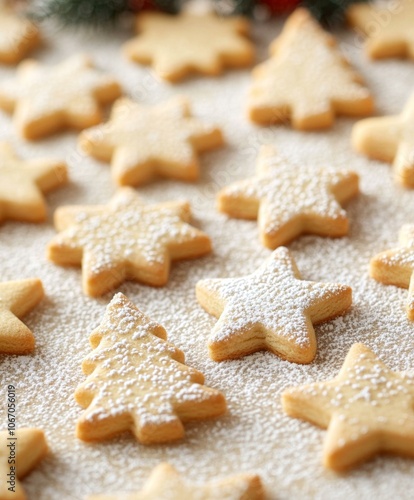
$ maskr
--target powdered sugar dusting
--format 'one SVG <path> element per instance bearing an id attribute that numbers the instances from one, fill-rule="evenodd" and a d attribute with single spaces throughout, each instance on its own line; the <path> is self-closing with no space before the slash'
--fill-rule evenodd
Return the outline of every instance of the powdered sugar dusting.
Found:
<path id="1" fill-rule="evenodd" d="M 346 213 L 340 206 L 336 199 L 333 190 L 338 189 L 355 174 L 330 167 L 325 168 L 306 166 L 294 166 L 286 159 L 276 153 L 272 147 L 263 147 L 258 158 L 257 176 L 234 184 L 222 190 L 222 196 L 242 201 L 244 199 L 257 201 L 260 205 L 259 215 L 261 226 L 266 233 L 270 234 L 277 231 L 284 225 L 298 216 L 307 217 L 322 217 L 326 219 L 336 220 L 346 218 Z"/>
<path id="2" fill-rule="evenodd" d="M 112 417 L 130 415 L 132 419 L 131 430 L 150 425 L 157 427 L 177 419 L 176 411 L 180 416 L 180 405 L 190 402 L 208 401 L 214 391 L 209 392 L 199 384 L 192 382 L 194 371 L 174 361 L 177 357 L 177 349 L 152 334 L 154 330 L 159 330 L 159 326 L 144 316 L 121 294 L 117 294 L 108 306 L 103 322 L 92 334 L 92 339 L 95 344 L 98 337 L 100 339 L 93 352 L 84 359 L 84 366 L 87 373 L 92 372 L 84 383 L 77 388 L 77 395 L 93 394 L 92 402 L 80 419 L 81 425 L 86 421 L 94 422 L 94 426 L 99 427 L 100 423 Z"/>
<path id="3" fill-rule="evenodd" d="M 292 343 L 303 347 L 309 345 L 309 336 L 314 334 L 309 329 L 307 319 L 308 315 L 313 319 L 309 308 L 320 306 L 324 303 L 334 300 L 347 288 L 341 285 L 319 283 L 306 281 L 298 279 L 291 256 L 286 248 L 280 247 L 272 255 L 256 272 L 247 277 L 219 280 L 202 280 L 197 286 L 204 290 L 214 298 L 219 298 L 225 305 L 221 320 L 213 329 L 209 344 L 231 339 L 237 346 L 237 336 L 254 327 L 263 329 L 263 336 L 272 335 L 285 337 Z"/>

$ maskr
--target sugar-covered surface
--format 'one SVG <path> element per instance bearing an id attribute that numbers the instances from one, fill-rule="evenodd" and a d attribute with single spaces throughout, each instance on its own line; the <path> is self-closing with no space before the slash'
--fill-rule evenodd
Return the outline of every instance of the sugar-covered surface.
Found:
<path id="1" fill-rule="evenodd" d="M 393 184 L 391 166 L 360 157 L 350 149 L 350 132 L 354 120 L 339 118 L 331 131 L 304 134 L 284 127 L 258 128 L 246 122 L 244 109 L 250 77 L 248 71 L 233 71 L 220 78 L 195 78 L 173 87 L 155 80 L 148 70 L 123 60 L 118 47 L 131 34 L 128 27 L 122 32 L 99 35 L 50 31 L 46 47 L 35 55 L 44 63 L 55 63 L 87 47 L 97 65 L 118 76 L 128 94 L 146 105 L 154 104 L 179 92 L 190 97 L 194 115 L 222 126 L 229 147 L 201 156 L 202 178 L 196 185 L 163 180 L 138 190 L 145 200 L 189 199 L 195 214 L 195 224 L 212 237 L 215 252 L 205 258 L 174 264 L 167 287 L 155 289 L 128 282 L 119 288 L 144 312 L 167 329 L 169 340 L 185 352 L 187 364 L 205 373 L 207 385 L 225 392 L 230 410 L 227 416 L 216 420 L 186 425 L 186 439 L 177 444 L 152 447 L 140 446 L 130 434 L 101 444 L 87 445 L 74 438 L 75 422 L 83 410 L 74 402 L 73 391 L 85 378 L 81 371 L 81 362 L 91 351 L 87 337 L 100 322 L 113 293 L 96 300 L 82 295 L 80 269 L 57 267 L 45 259 L 45 247 L 54 234 L 51 215 L 62 204 L 105 204 L 114 192 L 109 166 L 86 157 L 75 150 L 76 134 L 66 133 L 34 144 L 14 138 L 9 117 L 0 114 L 0 139 L 11 139 L 21 157 L 53 156 L 68 160 L 72 184 L 48 195 L 50 220 L 42 225 L 7 223 L 0 228 L 1 280 L 41 277 L 48 297 L 24 320 L 36 334 L 37 346 L 33 356 L 1 357 L 0 386 L 4 392 L 0 413 L 1 426 L 6 426 L 5 401 L 7 383 L 17 385 L 17 425 L 42 427 L 47 435 L 52 453 L 23 481 L 30 499 L 79 499 L 90 493 L 138 490 L 153 467 L 166 459 L 191 481 L 202 481 L 244 471 L 260 473 L 270 498 L 312 498 L 329 499 L 411 497 L 414 460 L 382 456 L 342 476 L 325 470 L 321 464 L 322 443 L 325 432 L 307 423 L 283 415 L 279 395 L 287 387 L 331 378 L 337 374 L 352 343 L 363 342 L 375 351 L 391 369 L 414 370 L 413 324 L 407 320 L 404 307 L 407 291 L 375 282 L 367 274 L 369 259 L 380 251 L 397 246 L 399 227 L 414 220 L 414 193 Z M 257 353 L 237 361 L 217 363 L 208 360 L 206 339 L 216 321 L 196 304 L 194 288 L 198 279 L 232 277 L 253 272 L 271 252 L 259 244 L 256 221 L 230 220 L 215 211 L 215 194 L 221 187 L 254 174 L 256 158 L 260 145 L 270 143 L 298 164 L 353 169 L 361 176 L 361 195 L 346 205 L 351 227 L 348 237 L 335 240 L 310 236 L 302 237 L 289 246 L 305 279 L 347 284 L 353 287 L 354 306 L 346 315 L 316 328 L 319 349 L 315 361 L 308 366 L 290 364 L 269 353 Z M 414 64 L 404 61 L 370 62 L 362 55 L 359 38 L 352 32 L 341 34 L 341 47 L 356 64 L 376 98 L 378 114 L 398 113 L 412 90 L 410 82 L 414 81 Z M 256 27 L 254 36 L 259 48 L 259 60 L 265 60 L 267 43 L 280 31 L 281 23 L 276 20 Z M 0 80 L 13 75 L 14 69 L 1 67 Z"/>

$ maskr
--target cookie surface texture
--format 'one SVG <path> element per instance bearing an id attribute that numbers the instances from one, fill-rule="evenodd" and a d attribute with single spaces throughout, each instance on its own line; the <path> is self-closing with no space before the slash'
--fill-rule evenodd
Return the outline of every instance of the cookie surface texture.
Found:
<path id="1" fill-rule="evenodd" d="M 44 296 L 42 282 L 38 279 L 27 279 L 25 280 L 4 282 L 0 283 L 0 353 L 13 354 L 27 354 L 33 351 L 35 346 L 35 339 L 33 334 L 30 330 L 20 319 L 29 312 L 41 301 Z"/>
<path id="2" fill-rule="evenodd" d="M 397 454 L 414 458 L 414 377 L 391 371 L 372 351 L 362 344 L 353 344 L 337 377 L 330 381 L 311 384 L 286 390 L 282 395 L 283 408 L 288 415 L 308 421 L 327 430 L 323 452 L 323 462 L 326 467 L 339 470 L 354 466 L 380 452 Z"/>
<path id="3" fill-rule="evenodd" d="M 38 465 L 48 452 L 48 447 L 45 436 L 42 430 L 35 428 L 21 428 L 13 431 L 13 437 L 9 431 L 0 431 L 0 473 L 2 480 L 0 483 L 0 499 L 5 500 L 28 500 L 20 481 L 27 475 Z M 11 484 L 7 483 L 5 478 L 11 471 L 10 467 L 15 467 L 16 478 L 14 487 L 14 491 L 9 490 Z M 14 444 L 14 464 L 9 463 L 9 457 Z"/>
<path id="4" fill-rule="evenodd" d="M 77 435 L 81 440 L 91 441 L 107 439 L 126 431 L 132 432 L 141 444 L 153 444 L 173 441 L 183 438 L 184 432 L 183 422 L 206 419 L 219 416 L 226 412 L 226 404 L 224 396 L 218 391 L 204 386 L 204 378 L 201 373 L 185 365 L 183 352 L 167 342 L 164 328 L 147 317 L 140 311 L 123 294 L 117 293 L 108 306 L 102 324 L 91 334 L 90 342 L 94 350 L 82 363 L 83 372 L 88 376 L 85 382 L 78 387 L 75 393 L 76 401 L 86 410 L 80 418 L 77 425 Z"/>
<path id="5" fill-rule="evenodd" d="M 285 123 L 290 121 L 294 128 L 304 130 L 319 129 L 329 127 L 333 124 L 336 114 L 348 116 L 367 116 L 373 112 L 373 100 L 367 88 L 362 85 L 361 79 L 340 53 L 333 37 L 323 30 L 305 9 L 298 9 L 288 18 L 281 34 L 270 46 L 271 58 L 253 69 L 253 79 L 248 100 L 248 113 L 251 120 L 259 124 Z"/>
<path id="6" fill-rule="evenodd" d="M 148 12 L 140 14 L 137 18 L 136 25 L 138 36 L 124 45 L 124 51 L 127 57 L 137 62 L 145 64 L 152 64 L 155 74 L 161 78 L 174 82 L 181 80 L 191 73 L 199 73 L 207 75 L 218 75 L 226 68 L 246 67 L 254 61 L 254 51 L 252 43 L 247 38 L 251 24 L 245 19 L 240 17 L 225 17 L 221 18 L 213 14 L 198 15 L 184 12 L 175 16 L 159 13 Z"/>
<path id="7" fill-rule="evenodd" d="M 47 215 L 47 207 L 43 194 L 66 184 L 68 180 L 67 168 L 65 164 L 61 162 L 47 159 L 23 160 L 17 157 L 11 146 L 5 142 L 0 142 L 0 223 L 6 220 L 12 220 L 30 222 L 41 222 L 45 220 Z"/>
<path id="8" fill-rule="evenodd" d="M 366 52 L 371 58 L 376 59 L 395 57 L 405 57 L 414 59 L 414 39 L 413 35 L 414 15 L 414 3 L 410 0 L 400 0 L 397 2 L 370 2 L 351 5 L 348 9 L 346 15 L 348 22 L 357 30 L 360 38 L 361 32 L 366 35 L 365 46 Z"/>
<path id="9" fill-rule="evenodd" d="M 224 143 L 219 127 L 206 124 L 191 116 L 189 104 L 185 98 L 175 97 L 152 108 L 144 106 L 125 98 L 119 100 L 114 106 L 108 123 L 86 130 L 81 134 L 79 142 L 81 148 L 89 154 L 103 161 L 111 161 L 113 180 L 120 185 L 140 185 L 158 176 L 187 181 L 193 181 L 199 178 L 199 163 L 197 153 L 219 147 Z"/>
<path id="10" fill-rule="evenodd" d="M 302 280 L 293 257 L 286 248 L 282 247 L 274 251 L 267 261 L 253 274 L 239 278 L 215 279 L 207 279 L 199 281 L 196 286 L 196 295 L 201 306 L 208 312 L 219 319 L 212 331 L 208 341 L 210 357 L 216 361 L 238 358 L 260 350 L 268 350 L 289 361 L 299 363 L 309 363 L 314 359 L 316 352 L 316 340 L 313 324 L 323 322 L 342 314 L 350 307 L 352 300 L 352 289 L 345 285 L 313 282 Z"/>
<path id="11" fill-rule="evenodd" d="M 40 41 L 40 33 L 36 25 L 27 19 L 16 14 L 2 2 L 0 2 L 0 63 L 11 64 L 16 64 L 32 50 L 37 47 Z"/>
<path id="12" fill-rule="evenodd" d="M 392 163 L 395 182 L 407 188 L 414 188 L 414 94 L 412 94 L 400 115 L 394 115 L 364 119 L 355 124 L 352 131 L 352 144 L 355 150 L 371 158 L 387 162 Z"/>
<path id="13" fill-rule="evenodd" d="M 414 224 L 402 226 L 400 231 L 399 238 L 400 247 L 382 252 L 375 256 L 370 263 L 370 275 L 379 282 L 408 289 L 408 296 L 406 304 L 406 310 L 408 318 L 414 322 Z"/>
<path id="14" fill-rule="evenodd" d="M 173 466 L 167 463 L 162 463 L 153 469 L 141 492 L 119 495 L 95 495 L 88 497 L 88 500 L 181 500 L 185 499 L 198 500 L 262 500 L 265 498 L 260 478 L 256 475 L 242 474 L 211 482 L 204 484 L 192 484 L 182 478 Z"/>
<path id="15" fill-rule="evenodd" d="M 346 235 L 349 227 L 348 217 L 339 203 L 344 203 L 358 194 L 358 175 L 352 171 L 304 166 L 296 166 L 290 161 L 280 156 L 272 146 L 262 146 L 258 159 L 255 177 L 236 182 L 221 190 L 218 195 L 218 209 L 232 217 L 258 220 L 261 241 L 267 247 L 272 249 L 288 243 L 302 234 L 308 233 L 323 236 L 337 237 Z"/>
<path id="16" fill-rule="evenodd" d="M 86 55 L 75 55 L 52 67 L 44 66 L 33 60 L 25 60 L 18 66 L 16 79 L 0 81 L 0 107 L 6 111 L 13 114 L 15 128 L 22 137 L 29 140 L 36 140 L 54 133 L 68 127 L 81 129 L 95 125 L 102 121 L 101 105 L 111 102 L 119 96 L 121 92 L 120 86 L 115 79 L 94 69 L 91 61 Z"/>
<path id="17" fill-rule="evenodd" d="M 91 296 L 99 296 L 116 287 L 126 280 L 132 280 L 154 286 L 164 286 L 168 280 L 171 261 L 199 257 L 211 252 L 211 242 L 207 235 L 189 224 L 191 216 L 190 207 L 187 202 L 176 201 L 145 205 L 131 188 L 120 188 L 108 205 L 98 206 L 62 206 L 55 213 L 55 226 L 60 233 L 54 237 L 48 246 L 47 253 L 49 259 L 60 265 L 82 265 L 83 292 Z"/>

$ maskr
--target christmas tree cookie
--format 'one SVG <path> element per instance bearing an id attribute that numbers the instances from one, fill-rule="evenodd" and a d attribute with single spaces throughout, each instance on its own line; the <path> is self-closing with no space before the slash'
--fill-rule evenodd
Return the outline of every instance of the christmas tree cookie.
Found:
<path id="1" fill-rule="evenodd" d="M 357 3 L 349 7 L 346 14 L 349 23 L 359 31 L 366 35 L 366 51 L 370 57 L 376 59 L 394 57 L 403 57 L 414 58 L 414 39 L 413 35 L 414 15 L 414 5 L 412 0 L 400 0 L 397 2 L 377 2 Z"/>
<path id="2" fill-rule="evenodd" d="M 220 392 L 202 385 L 205 379 L 202 374 L 184 364 L 184 353 L 166 341 L 166 333 L 163 327 L 148 318 L 140 311 L 123 295 L 118 293 L 108 306 L 103 321 L 89 339 L 94 350 L 84 361 L 82 367 L 87 377 L 86 381 L 77 388 L 75 395 L 77 401 L 85 410 L 77 423 L 77 436 L 83 440 L 90 441 L 106 439 L 123 432 L 131 431 L 142 444 L 162 443 L 181 439 L 184 435 L 183 423 L 192 420 L 200 420 L 221 415 L 227 410 L 224 397 Z"/>
<path id="3" fill-rule="evenodd" d="M 14 13 L 12 9 L 6 5 L 5 0 L 0 0 L 0 63 L 14 64 L 20 61 L 25 55 L 38 46 L 40 39 L 40 34 L 38 28 L 29 20 Z"/>
<path id="4" fill-rule="evenodd" d="M 161 78 L 174 82 L 182 79 L 192 73 L 199 73 L 209 75 L 216 75 L 222 72 L 224 68 L 243 67 L 250 65 L 254 58 L 253 46 L 246 36 L 249 31 L 249 22 L 245 19 L 238 17 L 231 17 L 221 18 L 212 13 L 201 15 L 185 12 L 174 16 L 166 14 L 153 12 L 146 12 L 137 16 L 136 27 L 139 36 L 124 44 L 124 53 L 132 60 L 145 64 L 152 64 L 155 74 Z"/>
<path id="5" fill-rule="evenodd" d="M 20 481 L 34 469 L 46 455 L 48 451 L 46 439 L 42 430 L 34 428 L 21 428 L 16 430 L 9 430 L 0 432 L 0 476 L 2 479 L 0 483 L 0 499 L 5 500 L 26 500 L 27 498 Z"/>
<path id="6" fill-rule="evenodd" d="M 147 500 L 151 499 L 166 500 L 181 500 L 185 499 L 202 500 L 264 500 L 264 493 L 260 478 L 256 475 L 241 474 L 205 484 L 193 484 L 182 478 L 173 466 L 167 463 L 160 463 L 153 471 L 141 491 L 129 494 L 126 493 L 122 495 L 122 500 Z M 119 494 L 109 495 L 104 494 L 91 496 L 86 500 L 120 500 Z"/>
<path id="7" fill-rule="evenodd" d="M 168 101 L 151 108 L 139 104 L 127 99 L 121 99 L 114 105 L 110 121 L 105 124 L 85 130 L 80 137 L 80 145 L 83 150 L 95 157 L 104 161 L 111 161 L 113 178 L 118 185 L 139 185 L 150 180 L 156 175 L 186 181 L 195 181 L 199 176 L 199 165 L 197 153 L 219 147 L 224 143 L 220 129 L 215 126 L 205 124 L 191 116 L 188 100 L 181 97 L 174 97 Z"/>
<path id="8" fill-rule="evenodd" d="M 16 156 L 11 146 L 5 142 L 0 142 L 0 222 L 7 220 L 13 220 L 29 222 L 41 222 L 46 219 L 47 209 L 43 194 L 67 183 L 68 179 L 66 164 L 60 162 L 46 159 L 22 160 Z"/>
<path id="9" fill-rule="evenodd" d="M 400 115 L 395 115 L 365 119 L 360 121 L 354 125 L 352 133 L 352 144 L 355 150 L 372 158 L 388 162 L 393 163 L 394 178 L 396 182 L 408 188 L 414 188 L 414 95 L 413 93 Z"/>
<path id="10" fill-rule="evenodd" d="M 300 235 L 308 233 L 323 236 L 339 237 L 347 234 L 349 226 L 348 219 L 340 204 L 344 203 L 358 194 L 358 175 L 352 171 L 304 166 L 295 166 L 288 160 L 280 156 L 272 146 L 262 146 L 259 155 L 255 177 L 236 182 L 221 190 L 218 195 L 218 209 L 232 217 L 247 219 L 258 219 L 261 240 L 264 245 L 272 249 L 288 243 Z"/>
<path id="11" fill-rule="evenodd" d="M 374 257 L 371 261 L 370 266 L 370 275 L 379 282 L 408 289 L 408 296 L 406 306 L 407 315 L 410 320 L 414 321 L 414 224 L 403 226 L 399 234 L 400 247 L 382 252 Z"/>
<path id="12" fill-rule="evenodd" d="M 282 358 L 295 363 L 309 363 L 314 359 L 316 352 L 316 339 L 313 325 L 333 318 L 344 313 L 350 307 L 352 300 L 352 290 L 348 286 L 336 284 L 312 282 L 303 280 L 292 256 L 286 248 L 282 247 L 273 252 L 267 261 L 253 274 L 239 278 L 215 279 L 206 279 L 198 282 L 196 288 L 197 300 L 206 311 L 219 318 L 209 337 L 209 347 L 210 357 L 216 361 L 238 358 L 260 350 L 269 350 Z"/>
<path id="13" fill-rule="evenodd" d="M 283 408 L 288 415 L 308 421 L 327 430 L 323 453 L 323 462 L 326 467 L 337 470 L 352 467 L 381 452 L 397 454 L 414 458 L 414 378 L 406 374 L 391 371 L 372 351 L 362 344 L 353 344 L 337 377 L 330 381 L 311 384 L 286 390 L 282 395 Z"/>
<path id="14" fill-rule="evenodd" d="M 43 285 L 39 279 L 27 279 L 25 280 L 4 282 L 0 283 L 0 353 L 15 354 L 27 354 L 34 350 L 35 341 L 34 336 L 30 329 L 18 319 L 29 313 L 44 297 Z"/>
<path id="15" fill-rule="evenodd" d="M 6 111 L 13 114 L 15 127 L 18 133 L 26 139 L 33 140 L 47 136 L 67 127 L 81 129 L 95 125 L 102 120 L 101 105 L 111 102 L 119 96 L 121 92 L 120 86 L 113 77 L 99 73 L 93 66 L 89 58 L 83 55 L 75 55 L 53 67 L 45 67 L 33 60 L 26 60 L 19 65 L 16 79 L 0 81 L 0 107 Z"/>
<path id="16" fill-rule="evenodd" d="M 248 112 L 251 120 L 259 124 L 283 123 L 290 120 L 294 128 L 308 130 L 330 127 L 334 121 L 335 114 L 350 116 L 366 116 L 373 112 L 373 101 L 368 90 L 361 83 L 361 79 L 345 60 L 339 51 L 332 36 L 325 32 L 310 15 L 306 9 L 297 9 L 288 19 L 281 34 L 270 47 L 271 57 L 253 70 L 253 79 L 248 102 Z"/>
<path id="17" fill-rule="evenodd" d="M 165 285 L 168 279 L 171 261 L 199 257 L 211 251 L 210 239 L 206 234 L 188 224 L 191 217 L 190 207 L 187 202 L 177 201 L 145 205 L 131 188 L 121 188 L 108 205 L 98 206 L 70 206 L 60 207 L 55 213 L 55 226 L 60 233 L 48 245 L 48 258 L 59 265 L 82 265 L 83 287 L 85 293 L 91 296 L 99 296 L 116 287 L 126 280 L 132 280 L 155 286 Z"/>

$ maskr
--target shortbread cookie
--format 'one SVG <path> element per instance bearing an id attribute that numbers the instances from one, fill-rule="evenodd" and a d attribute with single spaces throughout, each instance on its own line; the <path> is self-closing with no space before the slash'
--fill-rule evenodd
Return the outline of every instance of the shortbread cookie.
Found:
<path id="1" fill-rule="evenodd" d="M 7 220 L 13 220 L 31 222 L 41 222 L 45 220 L 47 215 L 47 206 L 42 193 L 46 193 L 67 183 L 68 179 L 67 168 L 64 163 L 48 159 L 22 160 L 17 157 L 9 143 L 0 142 L 0 222 Z"/>
<path id="2" fill-rule="evenodd" d="M 338 50 L 334 38 L 323 30 L 305 9 L 296 9 L 287 21 L 281 35 L 270 46 L 271 58 L 261 64 L 253 70 L 253 81 L 248 100 L 248 111 L 250 119 L 260 125 L 290 121 L 295 129 L 309 130 L 329 127 L 334 123 L 335 114 L 350 116 L 369 116 L 373 110 L 373 100 L 368 90 L 362 84 L 361 78 L 350 66 Z"/>
<path id="3" fill-rule="evenodd" d="M 253 274 L 239 278 L 215 279 L 200 280 L 195 287 L 198 301 L 205 310 L 219 319 L 209 338 L 209 356 L 216 361 L 241 357 L 260 350 L 268 350 L 289 361 L 299 363 L 309 363 L 314 359 L 316 352 L 316 339 L 313 325 L 333 318 L 344 313 L 352 304 L 352 289 L 344 285 L 314 282 L 302 280 L 293 257 L 286 248 L 282 247 L 274 251 L 267 261 Z"/>
<path id="4" fill-rule="evenodd" d="M 26 354 L 34 351 L 35 342 L 34 335 L 26 325 L 19 320 L 29 312 L 41 301 L 44 296 L 42 282 L 38 279 L 27 279 L 25 280 L 4 282 L 0 283 L 0 353 L 15 354 Z"/>
<path id="5" fill-rule="evenodd" d="M 17 63 L 39 44 L 40 38 L 40 34 L 38 29 L 32 22 L 25 18 L 17 15 L 2 1 L 0 1 L 0 63 L 13 64 Z"/>
<path id="6" fill-rule="evenodd" d="M 156 175 L 187 181 L 195 181 L 199 176 L 199 167 L 197 153 L 203 151 L 219 147 L 224 143 L 220 129 L 215 126 L 205 124 L 191 116 L 188 100 L 181 97 L 174 97 L 168 101 L 151 108 L 139 104 L 125 98 L 118 101 L 113 107 L 110 122 L 84 131 L 80 137 L 80 145 L 82 149 L 96 158 L 106 161 L 111 161 L 113 178 L 120 185 L 138 185 L 148 181 Z"/>
<path id="7" fill-rule="evenodd" d="M 2 479 L 0 482 L 0 500 L 26 500 L 27 498 L 20 481 L 27 475 L 38 465 L 48 452 L 48 447 L 45 436 L 42 430 L 34 428 L 23 428 L 15 430 L 0 431 L 0 476 Z"/>
<path id="8" fill-rule="evenodd" d="M 253 46 L 247 37 L 251 25 L 246 19 L 239 17 L 231 17 L 221 18 L 211 13 L 200 15 L 184 12 L 176 16 L 154 12 L 145 12 L 137 15 L 136 26 L 138 36 L 124 45 L 124 53 L 132 60 L 145 64 L 152 64 L 155 74 L 164 79 L 174 82 L 182 79 L 191 73 L 199 73 L 209 75 L 218 75 L 226 68 L 243 67 L 250 65 L 254 59 L 254 53 Z"/>
<path id="9" fill-rule="evenodd" d="M 117 293 L 108 306 L 103 320 L 99 327 L 91 333 L 90 341 L 94 351 L 84 361 L 82 365 L 83 372 L 88 376 L 85 382 L 78 387 L 75 394 L 76 401 L 86 410 L 80 418 L 77 425 L 77 436 L 83 440 L 90 441 L 107 439 L 117 434 L 128 431 L 132 432 L 140 443 L 147 444 L 162 443 L 181 439 L 184 435 L 183 423 L 192 420 L 199 420 L 219 416 L 226 412 L 226 404 L 224 396 L 218 391 L 202 385 L 205 381 L 202 374 L 184 364 L 184 353 L 166 341 L 166 332 L 164 328 L 144 315 L 123 294 Z"/>
<path id="10" fill-rule="evenodd" d="M 407 315 L 410 320 L 414 321 L 414 224 L 402 226 L 399 237 L 400 247 L 380 253 L 373 258 L 370 263 L 370 275 L 379 282 L 408 289 L 408 296 L 406 306 Z"/>
<path id="11" fill-rule="evenodd" d="M 191 217 L 190 207 L 187 202 L 177 201 L 148 205 L 144 205 L 132 188 L 121 188 L 108 205 L 100 206 L 72 206 L 60 207 L 55 213 L 55 223 L 57 230 L 61 232 L 48 244 L 48 258 L 59 265 L 82 265 L 84 293 L 93 296 L 99 296 L 118 286 L 125 280 L 132 280 L 155 286 L 165 285 L 168 279 L 171 261 L 199 257 L 211 251 L 210 239 L 206 234 L 188 224 Z"/>
<path id="12" fill-rule="evenodd" d="M 288 415 L 303 419 L 328 430 L 324 443 L 323 462 L 325 466 L 337 470 L 348 468 L 370 458 L 380 452 L 384 452 L 414 457 L 414 377 L 402 373 L 392 372 L 372 351 L 362 344 L 353 344 L 337 377 L 331 381 L 315 383 L 286 390 L 282 395 L 283 408 Z"/>
<path id="13" fill-rule="evenodd" d="M 352 171 L 295 165 L 287 159 L 280 156 L 272 146 L 262 146 L 258 159 L 255 177 L 236 182 L 221 190 L 218 195 L 218 209 L 232 217 L 247 219 L 258 219 L 261 240 L 264 245 L 271 249 L 286 244 L 300 235 L 308 233 L 323 236 L 337 237 L 347 235 L 349 223 L 345 212 L 340 205 L 358 194 L 358 175 Z"/>
<path id="14" fill-rule="evenodd" d="M 360 32 L 367 36 L 365 45 L 366 51 L 370 57 L 376 59 L 394 57 L 405 57 L 414 58 L 414 39 L 413 35 L 414 17 L 414 3 L 410 0 L 399 0 L 396 2 L 377 2 L 357 3 L 349 7 L 347 11 L 347 18 L 350 24 L 358 30 L 358 36 L 361 37 Z"/>
<path id="15" fill-rule="evenodd" d="M 108 495 L 95 495 L 88 497 L 88 500 L 185 500 L 264 500 L 264 492 L 260 477 L 256 475 L 241 474 L 227 478 L 223 480 L 218 480 L 205 484 L 198 484 L 190 483 L 186 480 L 182 478 L 175 468 L 168 463 L 160 463 L 152 472 L 142 490 L 136 493 L 131 493 Z"/>
<path id="16" fill-rule="evenodd" d="M 352 144 L 355 150 L 372 158 L 388 162 L 393 162 L 394 177 L 396 182 L 408 188 L 414 188 L 414 94 L 412 94 L 400 115 L 395 115 L 365 119 L 360 121 L 354 125 L 352 133 Z"/>
<path id="17" fill-rule="evenodd" d="M 26 139 L 32 140 L 47 136 L 63 128 L 70 127 L 81 129 L 95 125 L 102 120 L 101 105 L 110 102 L 119 97 L 121 90 L 115 79 L 110 76 L 102 74 L 94 69 L 89 58 L 83 55 L 75 55 L 53 67 L 45 67 L 34 61 L 26 60 L 19 65 L 16 79 L 0 82 L 0 107 L 10 113 L 14 113 L 14 122 L 16 130 Z"/>

